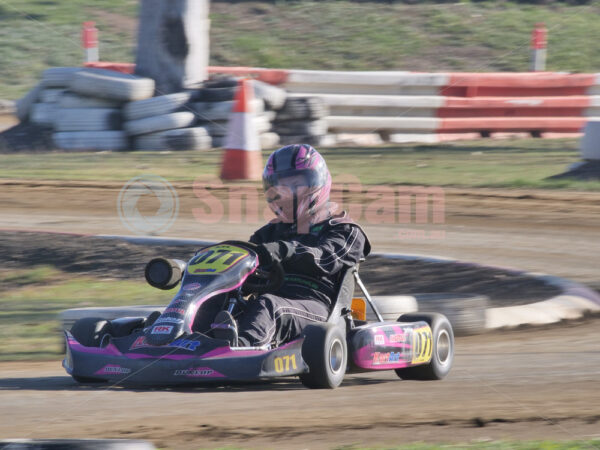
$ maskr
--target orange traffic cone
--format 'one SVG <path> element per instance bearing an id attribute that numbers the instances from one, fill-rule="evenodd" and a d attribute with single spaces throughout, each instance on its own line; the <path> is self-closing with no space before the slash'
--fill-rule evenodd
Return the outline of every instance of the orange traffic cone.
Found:
<path id="1" fill-rule="evenodd" d="M 259 138 L 254 122 L 254 113 L 252 105 L 253 91 L 250 79 L 241 79 L 235 96 L 233 109 L 229 120 L 221 172 L 221 179 L 228 180 L 255 180 L 261 178 L 263 167 L 261 150 Z"/>

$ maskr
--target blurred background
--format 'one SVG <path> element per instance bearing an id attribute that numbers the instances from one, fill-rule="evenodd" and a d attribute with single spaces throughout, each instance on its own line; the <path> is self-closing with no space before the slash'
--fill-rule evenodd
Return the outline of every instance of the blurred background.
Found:
<path id="1" fill-rule="evenodd" d="M 600 242 L 600 1 L 534 1 L 213 1 L 63 0 L 0 0 L 0 373 L 1 437 L 137 437 L 166 448 L 210 448 L 226 445 L 244 448 L 353 448 L 450 443 L 481 448 L 598 448 L 600 349 L 598 342 Z M 447 381 L 434 386 L 394 380 L 393 374 L 350 377 L 324 404 L 318 393 L 302 390 L 294 381 L 246 387 L 197 388 L 184 392 L 167 388 L 145 393 L 112 386 L 101 391 L 76 385 L 62 370 L 61 312 L 75 308 L 109 308 L 127 305 L 165 305 L 171 297 L 144 284 L 143 267 L 154 256 L 189 258 L 203 241 L 246 239 L 268 219 L 259 175 L 268 155 L 279 146 L 300 141 L 312 144 L 324 155 L 334 180 L 333 199 L 365 229 L 377 254 L 361 267 L 365 281 L 377 297 L 451 294 L 452 302 L 436 306 L 460 317 L 466 310 L 475 309 L 457 342 L 457 367 Z M 129 185 L 140 180 L 145 188 L 126 209 L 122 204 Z M 239 171 L 228 172 L 226 161 L 242 151 L 251 155 Z M 242 79 L 248 79 L 251 100 L 241 101 Z M 250 114 L 250 125 L 240 125 L 234 114 Z M 481 303 L 460 303 L 475 293 Z"/>

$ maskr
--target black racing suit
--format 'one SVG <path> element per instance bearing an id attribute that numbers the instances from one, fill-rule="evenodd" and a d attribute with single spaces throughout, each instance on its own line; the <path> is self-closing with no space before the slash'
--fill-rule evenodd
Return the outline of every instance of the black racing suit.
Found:
<path id="1" fill-rule="evenodd" d="M 333 300 L 336 295 L 343 269 L 357 264 L 361 257 L 367 256 L 370 251 L 370 245 L 366 236 L 359 226 L 351 222 L 344 213 L 310 226 L 308 233 L 297 234 L 295 224 L 283 223 L 269 223 L 254 233 L 249 241 L 258 244 L 276 242 L 280 245 L 278 252 L 286 275 L 283 286 L 276 292 L 262 295 L 250 301 L 245 312 L 239 321 L 239 343 L 243 346 L 258 346 L 274 342 L 278 344 L 292 339 L 299 335 L 304 327 L 312 322 L 322 322 L 327 320 Z"/>

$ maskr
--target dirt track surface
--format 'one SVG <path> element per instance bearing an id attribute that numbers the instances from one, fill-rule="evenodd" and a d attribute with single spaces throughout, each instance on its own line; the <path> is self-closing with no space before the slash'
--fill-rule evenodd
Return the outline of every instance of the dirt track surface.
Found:
<path id="1" fill-rule="evenodd" d="M 64 373 L 59 362 L 35 363 L 2 363 L 0 383 L 0 437 L 115 437 L 151 439 L 159 447 L 190 448 L 230 445 L 247 448 L 331 448 L 343 445 L 385 445 L 416 441 L 439 442 L 466 442 L 478 439 L 576 439 L 598 437 L 600 424 L 600 345 L 598 339 L 599 319 L 588 319 L 581 322 L 535 330 L 517 331 L 458 339 L 455 367 L 443 382 L 400 381 L 392 371 L 349 376 L 340 388 L 332 391 L 310 391 L 293 379 L 275 383 L 182 389 L 130 390 L 117 387 L 80 387 Z"/>
<path id="2" fill-rule="evenodd" d="M 600 318 L 579 323 L 458 339 L 455 368 L 444 382 L 399 381 L 393 372 L 349 376 L 341 388 L 334 391 L 308 391 L 295 381 L 245 386 L 143 391 L 79 387 L 66 375 L 58 363 L 0 363 L 0 437 L 124 437 L 152 439 L 159 447 L 190 448 L 230 445 L 252 448 L 330 448 L 346 444 L 372 445 L 422 441 L 464 442 L 478 439 L 572 439 L 598 437 L 600 426 Z M 600 287 L 600 244 L 598 237 L 600 210 L 600 193 L 446 189 L 445 239 L 407 239 L 398 231 L 403 225 L 365 225 L 376 251 L 441 255 L 477 262 L 551 273 Z M 116 200 L 121 184 L 0 181 L 0 228 L 30 229 L 97 234 L 129 234 L 116 215 Z M 201 205 L 189 185 L 175 185 L 180 199 L 180 215 L 168 235 L 211 240 L 246 239 L 259 223 L 200 224 L 193 218 L 192 209 Z"/>

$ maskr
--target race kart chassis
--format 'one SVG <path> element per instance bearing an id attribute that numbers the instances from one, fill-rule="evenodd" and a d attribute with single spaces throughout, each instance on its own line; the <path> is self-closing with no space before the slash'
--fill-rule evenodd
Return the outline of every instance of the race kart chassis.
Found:
<path id="1" fill-rule="evenodd" d="M 345 373 L 395 369 L 403 379 L 417 369 L 427 369 L 424 378 L 438 379 L 446 375 L 452 362 L 453 338 L 449 324 L 433 322 L 427 316 L 401 317 L 398 322 L 384 322 L 358 274 L 358 266 L 345 270 L 327 323 L 308 327 L 301 336 L 280 346 L 248 347 L 232 347 L 229 342 L 192 329 L 193 320 L 201 304 L 215 293 L 227 295 L 225 305 L 232 309 L 232 298 L 239 297 L 243 283 L 259 264 L 256 255 L 247 248 L 235 246 L 229 242 L 215 246 L 211 251 L 222 251 L 224 256 L 245 254 L 232 264 L 218 270 L 227 275 L 216 279 L 213 272 L 203 272 L 214 267 L 200 264 L 197 255 L 188 263 L 180 290 L 164 313 L 150 324 L 146 318 L 125 318 L 115 320 L 114 328 L 106 328 L 108 323 L 99 319 L 90 319 L 95 345 L 84 345 L 75 334 L 77 324 L 69 331 L 65 331 L 66 354 L 62 367 L 79 382 L 105 382 L 140 385 L 168 385 L 197 384 L 208 381 L 245 381 L 299 375 L 304 384 L 310 387 L 337 387 Z M 379 321 L 370 323 L 353 317 L 352 297 L 356 283 Z M 123 335 L 113 335 L 106 330 L 115 330 L 119 320 L 131 330 Z M 446 339 L 444 354 L 437 352 L 439 337 Z M 441 361 L 444 366 L 442 371 L 433 372 L 427 368 Z"/>

